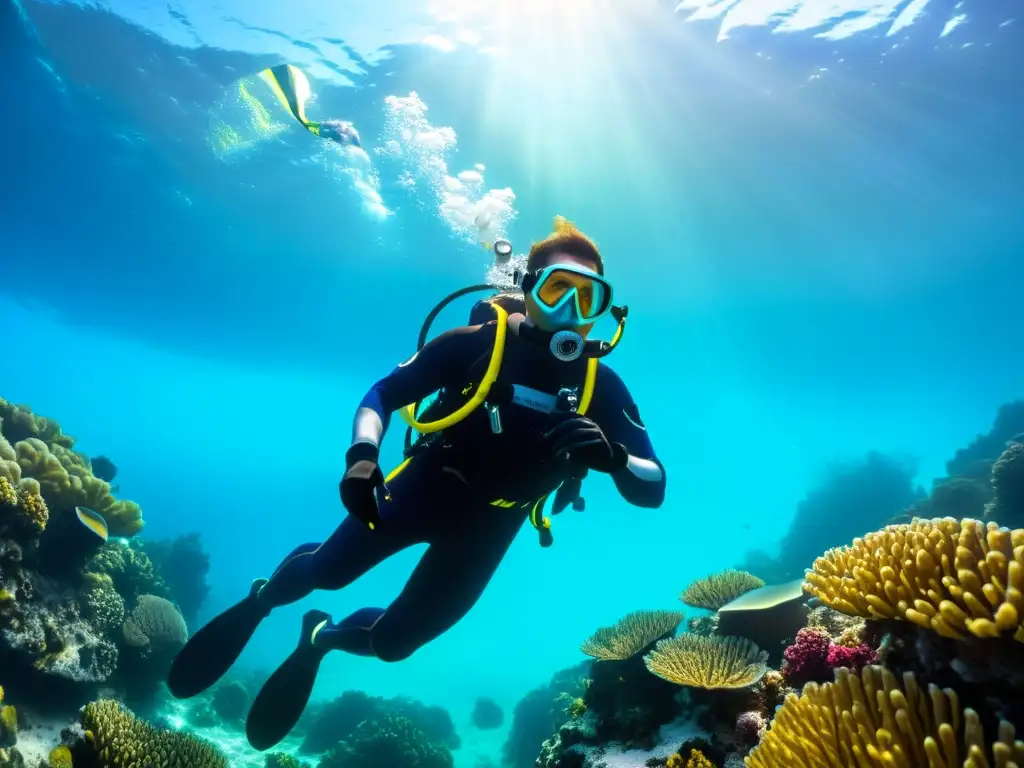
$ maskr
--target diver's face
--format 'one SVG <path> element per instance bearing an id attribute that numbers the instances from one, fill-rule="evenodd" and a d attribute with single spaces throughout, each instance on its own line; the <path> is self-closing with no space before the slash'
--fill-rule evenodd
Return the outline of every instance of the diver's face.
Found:
<path id="1" fill-rule="evenodd" d="M 546 322 L 545 312 L 541 311 L 532 294 L 525 296 L 526 315 L 532 322 L 545 331 L 553 332 L 561 329 L 552 327 Z M 550 258 L 546 266 L 552 264 L 570 264 L 592 271 L 596 271 L 596 266 L 592 261 L 568 253 L 556 252 Z M 587 337 L 593 327 L 593 323 L 573 329 L 583 337 Z"/>

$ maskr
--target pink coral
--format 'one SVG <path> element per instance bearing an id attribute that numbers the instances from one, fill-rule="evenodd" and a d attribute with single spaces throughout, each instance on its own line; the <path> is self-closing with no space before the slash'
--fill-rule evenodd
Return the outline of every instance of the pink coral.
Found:
<path id="1" fill-rule="evenodd" d="M 864 666 L 875 663 L 877 659 L 876 652 L 865 643 L 855 647 L 849 647 L 838 645 L 833 645 L 828 649 L 827 663 L 830 668 L 846 667 L 856 672 L 862 670 Z"/>
<path id="2" fill-rule="evenodd" d="M 782 671 L 787 683 L 796 688 L 807 682 L 827 680 L 831 674 L 828 660 L 831 641 L 830 636 L 824 630 L 815 628 L 805 628 L 798 631 L 794 644 L 786 648 L 784 652 L 785 661 Z"/>
<path id="3" fill-rule="evenodd" d="M 742 712 L 737 718 L 736 723 L 736 734 L 741 743 L 747 746 L 755 744 L 759 741 L 765 729 L 766 723 L 764 718 L 760 712 L 754 711 Z"/>

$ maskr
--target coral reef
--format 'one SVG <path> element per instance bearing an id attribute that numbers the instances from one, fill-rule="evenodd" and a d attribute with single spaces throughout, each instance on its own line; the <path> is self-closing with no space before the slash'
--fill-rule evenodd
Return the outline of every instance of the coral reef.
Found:
<path id="1" fill-rule="evenodd" d="M 158 693 L 169 659 L 188 635 L 175 603 L 179 599 L 145 551 L 142 538 L 121 539 L 139 532 L 142 522 L 137 504 L 115 498 L 108 471 L 97 477 L 88 458 L 74 449 L 74 439 L 64 434 L 56 422 L 0 399 L 0 674 L 20 703 L 49 717 L 69 717 L 104 691 L 136 704 Z M 198 548 L 198 537 L 183 537 L 161 551 L 161 565 L 192 571 L 192 582 L 178 573 L 176 583 L 184 590 L 183 600 L 197 608 L 204 592 L 205 557 Z"/>
<path id="2" fill-rule="evenodd" d="M 319 768 L 362 768 L 366 766 L 402 766 L 406 768 L 452 768 L 454 761 L 448 747 L 431 742 L 427 735 L 407 718 L 391 715 L 382 715 L 360 722 L 346 740 L 329 751 L 320 761 Z"/>
<path id="3" fill-rule="evenodd" d="M 633 657 L 662 637 L 674 634 L 677 630 L 684 617 L 682 612 L 661 610 L 645 610 L 628 613 L 614 625 L 598 629 L 581 647 L 582 652 L 596 659 L 609 661 L 614 660 L 623 660 Z"/>
<path id="4" fill-rule="evenodd" d="M 475 702 L 471 717 L 471 720 L 475 728 L 482 730 L 489 730 L 500 728 L 504 721 L 504 714 L 500 706 L 490 698 L 484 697 L 480 697 Z"/>
<path id="5" fill-rule="evenodd" d="M 743 638 L 724 636 L 709 637 L 690 634 L 685 634 L 679 637 L 662 640 L 655 644 L 653 650 L 644 657 L 644 662 L 650 671 L 663 679 L 682 685 L 708 689 L 749 687 L 762 678 L 767 669 L 767 655 L 754 644 Z"/>
<path id="6" fill-rule="evenodd" d="M 555 673 L 547 684 L 536 687 L 524 696 L 513 709 L 512 724 L 502 750 L 502 763 L 510 768 L 532 768 L 544 742 L 550 738 L 567 719 L 574 720 L 583 713 L 577 709 L 578 715 L 574 716 L 568 711 L 577 700 L 585 712 L 585 705 L 582 698 L 587 686 L 585 681 L 589 673 L 590 661 Z M 563 702 L 570 702 L 569 707 Z"/>
<path id="7" fill-rule="evenodd" d="M 716 611 L 749 591 L 766 586 L 764 581 L 744 571 L 726 570 L 692 582 L 680 595 L 680 599 L 685 605 Z"/>
<path id="8" fill-rule="evenodd" d="M 429 706 L 408 697 L 385 698 L 370 696 L 361 691 L 346 691 L 339 697 L 325 704 L 311 706 L 294 732 L 304 737 L 300 750 L 304 753 L 322 752 L 351 738 L 359 724 L 368 720 L 382 720 L 388 718 L 398 718 L 409 721 L 416 730 L 423 733 L 430 742 L 448 749 L 457 749 L 462 744 L 449 713 L 441 707 Z"/>
<path id="9" fill-rule="evenodd" d="M 993 523 L 985 524 L 975 520 L 916 519 L 909 524 L 894 525 L 855 540 L 851 546 L 831 550 L 814 562 L 814 570 L 807 574 L 807 590 L 825 604 L 846 614 L 872 618 L 907 620 L 951 638 L 1012 636 L 1024 643 L 1024 626 L 1021 622 L 1024 605 L 1024 530 L 1007 530 Z"/>
<path id="10" fill-rule="evenodd" d="M 1024 526 L 1024 435 L 1019 435 L 1008 446 L 992 466 L 991 484 L 993 489 L 993 498 L 988 504 L 984 512 L 986 518 L 1004 525 Z"/>
<path id="11" fill-rule="evenodd" d="M 837 670 L 834 683 L 808 684 L 800 696 L 789 694 L 760 745 L 746 759 L 747 768 L 794 768 L 812 766 L 843 768 L 854 765 L 969 766 L 1024 764 L 1024 743 L 1015 740 L 1014 726 L 1004 720 L 999 723 L 996 740 L 987 742 L 978 714 L 973 709 L 962 709 L 955 693 L 930 684 L 925 691 L 909 672 L 901 680 L 888 670 L 877 666 L 868 666 L 858 675 L 843 669 Z"/>
<path id="12" fill-rule="evenodd" d="M 717 613 L 717 634 L 746 638 L 768 653 L 769 661 L 775 665 L 779 662 L 785 646 L 806 623 L 809 609 L 806 605 L 806 596 L 803 590 L 803 579 L 780 584 L 764 586 L 750 591 L 722 606 Z"/>
<path id="13" fill-rule="evenodd" d="M 221 721 L 228 723 L 241 723 L 244 719 L 248 710 L 250 698 L 248 693 L 242 684 L 237 681 L 228 681 L 217 686 L 212 695 L 211 706 L 212 710 Z"/>
<path id="14" fill-rule="evenodd" d="M 98 758 L 100 768 L 113 768 L 117 766 L 157 766 L 185 765 L 195 768 L 228 768 L 228 761 L 211 743 L 183 733 L 157 730 L 137 717 L 122 705 L 112 700 L 101 700 L 87 704 L 83 711 L 82 718 L 86 741 Z"/>
<path id="15" fill-rule="evenodd" d="M 209 555 L 203 550 L 200 534 L 194 533 L 172 539 L 143 541 L 141 545 L 142 552 L 147 555 L 155 571 L 160 573 L 167 590 L 173 597 L 183 617 L 189 626 L 193 625 L 209 593 L 207 578 L 210 566 Z"/>

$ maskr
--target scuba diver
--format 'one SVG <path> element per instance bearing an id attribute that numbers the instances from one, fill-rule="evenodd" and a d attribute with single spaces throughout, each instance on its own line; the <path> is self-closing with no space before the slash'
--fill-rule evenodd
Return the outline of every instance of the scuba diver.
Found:
<path id="1" fill-rule="evenodd" d="M 360 137 L 352 122 L 339 120 L 314 121 L 308 120 L 305 114 L 305 106 L 311 94 L 311 90 L 308 80 L 303 72 L 293 65 L 284 64 L 272 67 L 262 71 L 259 76 L 269 85 L 276 96 L 303 127 L 318 137 L 334 141 L 340 145 L 361 147 Z"/>
<path id="2" fill-rule="evenodd" d="M 289 733 L 307 705 L 322 658 L 333 649 L 390 662 L 403 660 L 459 622 L 477 602 L 524 523 L 529 519 L 546 547 L 553 541 L 544 506 L 551 496 L 553 515 L 570 505 L 581 510 L 580 485 L 589 470 L 609 474 L 624 499 L 637 507 L 660 508 L 665 496 L 666 475 L 631 395 L 619 376 L 599 361 L 614 349 L 622 334 L 628 308 L 615 306 L 598 247 L 572 224 L 558 216 L 554 233 L 533 245 L 516 283 L 523 295 L 503 294 L 474 305 L 469 326 L 454 328 L 424 344 L 431 320 L 454 298 L 489 286 L 475 286 L 455 292 L 429 315 L 421 333 L 418 351 L 371 387 L 356 409 L 339 495 L 348 515 L 325 542 L 303 544 L 288 554 L 269 578 L 255 579 L 247 595 L 196 632 L 174 660 L 167 682 L 176 698 L 194 697 L 215 683 L 236 660 L 263 619 L 276 607 L 292 604 L 318 590 L 340 590 L 401 550 L 425 542 L 428 547 L 400 593 L 387 607 L 364 607 L 336 622 L 325 612 L 310 609 L 303 617 L 297 648 L 268 679 L 254 700 L 245 726 L 248 739 L 257 750 L 269 749 Z M 378 464 L 380 446 L 395 410 L 422 435 L 412 444 L 406 435 L 405 460 L 386 477 Z M 595 322 L 609 313 L 619 324 L 612 342 L 586 340 Z M 499 263 L 508 262 L 512 248 L 506 240 L 494 244 Z M 420 412 L 421 402 L 436 392 L 438 396 Z"/>

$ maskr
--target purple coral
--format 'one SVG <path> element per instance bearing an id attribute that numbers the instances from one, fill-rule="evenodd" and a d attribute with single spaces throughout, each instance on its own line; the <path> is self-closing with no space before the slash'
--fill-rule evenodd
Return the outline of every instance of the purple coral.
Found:
<path id="1" fill-rule="evenodd" d="M 815 628 L 805 628 L 798 631 L 794 644 L 786 648 L 784 652 L 785 661 L 782 671 L 787 683 L 794 687 L 801 687 L 805 682 L 826 680 L 830 677 L 829 654 L 831 639 L 826 631 Z"/>
<path id="2" fill-rule="evenodd" d="M 764 732 L 766 724 L 764 718 L 760 712 L 754 711 L 742 712 L 737 718 L 736 723 L 736 735 L 741 742 L 746 745 L 752 745 L 758 743 Z"/>
<path id="3" fill-rule="evenodd" d="M 867 665 L 875 663 L 877 659 L 875 651 L 865 643 L 854 647 L 849 647 L 838 645 L 832 645 L 828 650 L 827 663 L 830 668 L 845 667 L 857 672 L 861 670 Z"/>

